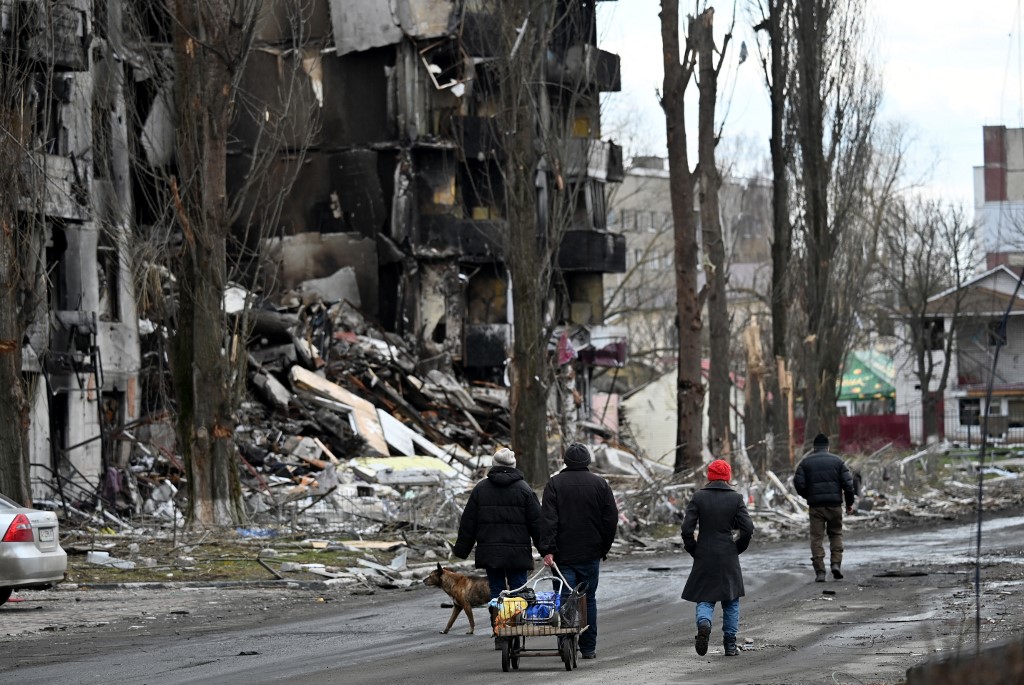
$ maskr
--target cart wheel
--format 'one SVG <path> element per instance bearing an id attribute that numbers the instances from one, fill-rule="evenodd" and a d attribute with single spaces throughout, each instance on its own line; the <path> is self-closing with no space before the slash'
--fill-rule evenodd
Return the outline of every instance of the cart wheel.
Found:
<path id="1" fill-rule="evenodd" d="M 573 660 L 571 640 L 565 639 L 560 641 L 559 647 L 559 651 L 567 672 L 573 670 Z"/>
<path id="2" fill-rule="evenodd" d="M 510 643 L 507 639 L 501 646 L 501 663 L 503 672 L 508 672 L 510 669 L 510 654 L 511 650 Z"/>
<path id="3" fill-rule="evenodd" d="M 577 660 L 578 652 L 578 635 L 574 634 L 570 639 L 571 645 L 570 647 L 572 656 L 573 668 L 576 668 L 578 664 Z"/>
<path id="4" fill-rule="evenodd" d="M 512 638 L 512 645 L 510 651 L 510 659 L 512 670 L 518 670 L 520 664 L 521 652 L 523 649 L 525 640 L 518 637 Z"/>

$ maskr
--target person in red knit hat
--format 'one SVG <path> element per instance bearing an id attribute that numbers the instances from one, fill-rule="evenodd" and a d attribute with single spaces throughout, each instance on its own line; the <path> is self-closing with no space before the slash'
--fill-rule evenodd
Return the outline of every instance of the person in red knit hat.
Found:
<path id="1" fill-rule="evenodd" d="M 695 493 L 686 507 L 681 532 L 685 550 L 693 557 L 693 564 L 682 593 L 682 599 L 696 603 L 697 634 L 695 638 L 695 651 L 702 656 L 707 653 L 715 602 L 721 602 L 723 617 L 723 643 L 725 656 L 738 656 L 736 637 L 739 626 L 739 598 L 745 595 L 739 555 L 747 549 L 754 532 L 754 527 L 741 494 L 731 488 L 731 467 L 727 461 L 718 458 L 710 463 L 707 470 L 708 483 Z M 739 531 L 738 537 L 734 540 L 732 531 Z M 699 536 L 694 533 L 699 529 Z"/>

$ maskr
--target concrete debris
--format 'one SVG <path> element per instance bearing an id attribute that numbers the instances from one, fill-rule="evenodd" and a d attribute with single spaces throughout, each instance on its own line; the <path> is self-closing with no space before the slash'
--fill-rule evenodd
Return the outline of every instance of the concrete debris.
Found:
<path id="1" fill-rule="evenodd" d="M 247 356 L 251 395 L 242 404 L 235 436 L 247 525 L 232 532 L 240 540 L 264 544 L 253 556 L 278 580 L 298 575 L 372 591 L 405 587 L 428 573 L 433 562 L 452 563 L 450 548 L 469 491 L 487 471 L 494 448 L 510 444 L 509 389 L 504 385 L 463 380 L 442 359 L 424 363 L 413 341 L 380 330 L 359 312 L 356 295 L 327 286 L 356 283 L 343 268 L 332 277 L 298 284 L 277 305 L 258 301 Z M 176 453 L 172 416 L 159 414 L 125 427 L 118 436 L 130 455 L 128 468 L 112 470 L 96 503 L 54 500 L 51 507 L 65 515 L 65 531 L 77 524 L 125 536 L 170 529 L 171 536 L 184 525 L 188 488 L 183 458 Z M 680 546 L 678 536 L 664 537 L 664 526 L 679 526 L 690 495 L 704 484 L 703 467 L 674 474 L 673 468 L 649 459 L 619 430 L 615 398 L 605 398 L 599 410 L 576 420 L 577 437 L 592 443 L 594 470 L 609 479 L 621 511 L 620 536 L 612 553 L 658 553 Z M 847 519 L 849 526 L 891 526 L 908 517 L 948 518 L 975 507 L 978 454 L 942 445 L 910 454 L 890 450 L 866 456 L 846 455 L 860 486 L 856 515 Z M 732 459 L 737 466 L 735 486 L 744 496 L 761 537 L 776 538 L 806 534 L 807 507 L 792 487 L 792 470 L 757 470 L 742 453 Z M 1022 504 L 1019 480 L 1024 461 L 1006 448 L 985 464 L 985 505 L 998 509 Z M 385 555 L 387 560 L 360 559 L 357 567 L 292 561 L 265 541 L 301 533 L 303 549 Z M 96 539 L 79 549 L 69 539 L 68 551 L 89 554 L 90 564 L 188 567 L 196 562 L 192 554 L 180 554 L 162 563 L 131 549 L 127 560 L 114 557 Z M 561 437 L 554 434 L 549 454 L 552 471 L 560 467 Z M 255 296 L 231 286 L 229 302 L 256 300 Z"/>

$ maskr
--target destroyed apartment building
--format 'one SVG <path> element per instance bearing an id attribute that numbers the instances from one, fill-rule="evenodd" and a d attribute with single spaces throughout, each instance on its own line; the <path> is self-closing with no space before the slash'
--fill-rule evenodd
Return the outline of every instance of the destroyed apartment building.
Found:
<path id="1" fill-rule="evenodd" d="M 508 440 L 505 369 L 513 329 L 510 280 L 506 266 L 503 173 L 505 137 L 498 128 L 501 4 L 492 0 L 277 0 L 264 3 L 239 89 L 252 106 L 237 107 L 227 162 L 229 191 L 239 202 L 233 218 L 237 244 L 265 255 L 271 265 L 261 291 L 234 290 L 244 298 L 260 297 L 257 327 L 250 346 L 251 372 L 269 410 L 293 411 L 301 388 L 347 417 L 334 435 L 357 435 L 342 458 L 401 456 L 458 453 L 473 476 L 465 446 L 479 446 L 480 434 Z M 143 272 L 148 287 L 168 275 L 141 268 L 133 245 L 168 209 L 154 204 L 155 169 L 174 168 L 174 118 L 168 17 L 124 2 L 18 2 L 20 15 L 4 4 L 1 49 L 34 66 L 33 98 L 22 115 L 41 198 L 32 205 L 45 218 L 37 268 L 47 299 L 33 310 L 22 357 L 30 391 L 33 498 L 79 501 L 102 489 L 109 497 L 133 486 L 116 474 L 144 455 L 141 471 L 157 457 L 174 464 L 171 424 L 156 425 L 155 377 L 164 351 L 136 292 Z M 595 367 L 623 365 L 627 351 L 622 330 L 604 325 L 603 275 L 625 270 L 625 239 L 606 230 L 606 189 L 623 178 L 622 150 L 601 137 L 600 95 L 620 88 L 619 58 L 598 48 L 595 0 L 557 0 L 550 44 L 532 47 L 546 55 L 538 99 L 546 110 L 538 119 L 572 122 L 559 140 L 558 164 L 546 160 L 536 178 L 538 224 L 559 238 L 553 254 L 560 285 L 547 298 L 554 335 L 550 348 L 577 367 L 580 421 L 590 419 L 589 382 Z M 295 179 L 272 213 L 259 206 L 264 198 L 245 187 L 266 133 L 260 122 L 272 111 L 292 113 L 275 131 L 283 137 L 272 158 L 261 162 L 269 179 Z M 415 406 L 385 383 L 373 383 L 376 373 L 405 375 L 423 401 Z M 249 428 L 254 446 L 287 440 L 280 429 Z M 337 458 L 321 440 L 306 464 L 333 465 Z M 438 417 L 429 398 L 441 397 L 458 415 Z M 301 71 L 282 69 L 282 59 L 301 55 Z M 129 8 L 142 17 L 140 30 L 125 27 Z M 345 363 L 346 354 L 376 356 L 374 363 Z M 555 217 L 555 194 L 572 204 Z M 303 434 L 302 420 L 288 424 Z"/>

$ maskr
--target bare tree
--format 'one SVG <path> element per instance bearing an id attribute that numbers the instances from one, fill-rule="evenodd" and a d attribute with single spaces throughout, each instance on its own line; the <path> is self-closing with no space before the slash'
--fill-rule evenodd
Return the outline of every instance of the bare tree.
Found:
<path id="1" fill-rule="evenodd" d="M 685 120 L 685 92 L 695 69 L 696 53 L 688 42 L 682 55 L 681 49 L 678 0 L 662 0 L 660 13 L 664 68 L 664 80 L 661 104 L 665 111 L 674 233 L 674 258 L 678 337 L 677 426 L 676 454 L 674 467 L 677 472 L 702 465 L 701 431 L 704 388 L 701 375 L 701 353 L 700 338 L 703 325 L 701 317 L 702 302 L 697 293 L 697 224 L 694 210 L 694 175 L 689 166 Z M 693 22 L 706 19 L 690 17 L 689 22 L 693 36 Z"/>
<path id="2" fill-rule="evenodd" d="M 512 283 L 514 327 L 511 404 L 513 449 L 528 481 L 537 484 L 545 482 L 548 475 L 546 431 L 548 376 L 543 314 L 551 266 L 542 259 L 545 252 L 538 220 L 538 197 L 537 184 L 540 160 L 538 84 L 542 82 L 543 50 L 539 48 L 546 45 L 550 3 L 543 0 L 511 0 L 502 4 L 503 57 L 499 60 L 501 72 L 501 107 L 500 124 L 506 136 L 505 191 L 509 235 L 506 259 Z"/>
<path id="3" fill-rule="evenodd" d="M 702 243 L 706 261 L 705 266 L 709 331 L 710 364 L 708 390 L 708 408 L 709 422 L 708 447 L 714 455 L 722 455 L 731 453 L 733 438 L 730 434 L 730 325 L 727 304 L 727 276 L 726 247 L 722 229 L 719 196 L 722 185 L 722 178 L 715 156 L 716 137 L 715 120 L 718 80 L 731 37 L 731 31 L 725 35 L 720 49 L 715 47 L 713 32 L 714 8 L 709 8 L 690 24 L 693 32 L 690 38 L 697 54 L 699 98 L 698 121 L 698 180 Z M 716 65 L 713 56 L 715 52 L 720 54 Z"/>
<path id="4" fill-rule="evenodd" d="M 838 411 L 835 404 L 837 381 L 848 342 L 849 318 L 858 312 L 844 296 L 849 296 L 850 281 L 838 276 L 836 260 L 849 260 L 839 252 L 845 238 L 856 244 L 853 234 L 863 217 L 859 214 L 871 168 L 872 144 L 871 135 L 880 100 L 880 83 L 863 52 L 863 6 L 859 0 L 835 3 L 830 0 L 812 0 L 796 4 L 794 18 L 796 88 L 792 107 L 800 160 L 795 174 L 799 185 L 803 283 L 800 301 L 804 334 L 800 349 L 805 413 L 805 439 L 818 432 L 838 435 Z"/>
<path id="5" fill-rule="evenodd" d="M 925 442 L 939 435 L 939 421 L 943 420 L 938 408 L 948 383 L 951 357 L 956 336 L 962 322 L 963 286 L 977 264 L 973 254 L 973 229 L 962 207 L 943 205 L 939 200 L 910 197 L 892 204 L 886 212 L 881 233 L 877 280 L 881 292 L 872 300 L 879 304 L 879 314 L 887 319 L 883 324 L 898 323 L 893 332 L 899 345 L 909 353 L 913 373 L 920 387 L 922 414 L 922 436 Z M 946 297 L 936 300 L 935 296 L 948 292 Z"/>
<path id="6" fill-rule="evenodd" d="M 55 16 L 44 7 L 14 2 L 3 7 L 5 24 L 0 46 L 0 139 L 0 248 L 0 383 L 4 387 L 0 397 L 0 491 L 21 503 L 31 505 L 28 437 L 30 421 L 29 399 L 32 387 L 40 387 L 34 374 L 23 374 L 23 342 L 31 325 L 40 323 L 45 331 L 46 286 L 44 280 L 46 230 L 45 209 L 49 196 L 62 191 L 47 186 L 47 152 L 57 147 L 47 123 L 52 120 L 54 103 L 54 64 L 35 60 L 52 46 Z M 37 356 L 45 356 L 47 349 L 36 347 Z M 78 203 L 74 198 L 60 198 L 60 202 Z M 37 337 L 46 345 L 45 335 Z"/>
<path id="7" fill-rule="evenodd" d="M 771 316 L 771 350 L 776 367 L 784 371 L 788 368 L 787 323 L 790 303 L 787 295 L 789 278 L 793 228 L 790 216 L 790 180 L 789 169 L 792 158 L 792 147 L 787 114 L 792 82 L 791 59 L 791 0 L 765 0 L 759 3 L 761 18 L 754 29 L 767 35 L 767 48 L 761 52 L 761 63 L 769 93 L 771 106 L 771 130 L 770 147 L 772 178 L 773 235 L 772 246 L 772 284 L 770 300 Z M 772 449 L 771 467 L 776 468 L 787 464 L 792 456 L 789 452 L 789 430 L 787 399 L 783 390 L 785 384 L 778 373 L 768 375 L 773 401 L 773 429 L 776 445 L 787 449 Z"/>
<path id="8" fill-rule="evenodd" d="M 223 305 L 227 283 L 259 284 L 263 239 L 277 229 L 277 218 L 315 129 L 309 122 L 319 115 L 310 95 L 299 117 L 292 112 L 300 104 L 295 92 L 300 86 L 313 93 L 305 74 L 316 70 L 317 51 L 304 46 L 303 13 L 310 11 L 304 0 L 296 0 L 281 12 L 291 19 L 291 46 L 260 46 L 278 57 L 280 91 L 272 103 L 254 96 L 242 86 L 265 6 L 256 0 L 235 0 L 225 3 L 202 0 L 173 0 L 127 8 L 123 52 L 129 55 L 137 84 L 129 97 L 135 143 L 132 162 L 139 184 L 141 238 L 133 247 L 135 266 L 139 274 L 140 312 L 165 327 L 167 344 L 157 358 L 168 357 L 179 450 L 183 455 L 188 486 L 189 522 L 201 526 L 226 525 L 243 520 L 234 441 L 236 410 L 245 392 L 245 345 L 251 326 L 248 307 L 239 316 L 229 316 Z M 233 127 L 241 116 L 258 123 L 253 140 L 235 138 Z M 229 153 L 245 161 L 242 178 L 228 182 Z M 159 133 L 162 120 L 170 121 L 174 133 L 163 141 Z M 283 150 L 292 164 L 269 171 Z"/>

